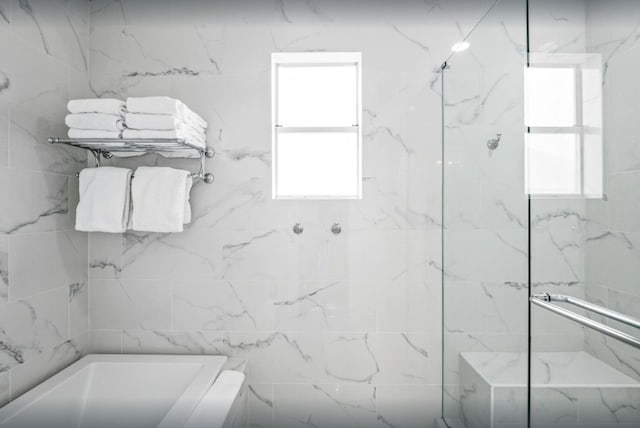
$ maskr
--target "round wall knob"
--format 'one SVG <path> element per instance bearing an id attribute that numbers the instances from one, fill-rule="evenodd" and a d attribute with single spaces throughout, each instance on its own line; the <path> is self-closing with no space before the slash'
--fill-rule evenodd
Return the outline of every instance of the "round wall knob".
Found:
<path id="1" fill-rule="evenodd" d="M 342 230 L 340 224 L 338 223 L 334 223 L 331 228 L 332 233 L 336 235 L 341 233 Z"/>
<path id="2" fill-rule="evenodd" d="M 293 232 L 298 235 L 303 233 L 304 229 L 300 223 L 296 223 L 293 227 Z"/>

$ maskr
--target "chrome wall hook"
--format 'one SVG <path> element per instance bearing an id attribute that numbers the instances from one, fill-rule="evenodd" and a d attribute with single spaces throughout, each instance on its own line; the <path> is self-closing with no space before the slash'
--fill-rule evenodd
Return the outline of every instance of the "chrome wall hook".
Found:
<path id="1" fill-rule="evenodd" d="M 298 235 L 302 234 L 304 230 L 303 226 L 299 223 L 296 223 L 293 227 L 293 232 Z"/>
<path id="2" fill-rule="evenodd" d="M 342 230 L 340 224 L 338 223 L 334 223 L 331 228 L 331 232 L 335 235 L 336 235 L 340 234 Z"/>

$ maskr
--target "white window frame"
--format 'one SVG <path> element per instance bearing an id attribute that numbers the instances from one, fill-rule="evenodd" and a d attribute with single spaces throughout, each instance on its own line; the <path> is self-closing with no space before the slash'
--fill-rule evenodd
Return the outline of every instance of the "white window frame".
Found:
<path id="1" fill-rule="evenodd" d="M 271 66 L 272 110 L 271 119 L 272 141 L 272 199 L 362 199 L 362 193 L 362 70 L 362 57 L 360 52 L 303 52 L 301 53 L 273 53 Z M 289 132 L 311 132 L 316 133 L 320 132 L 335 133 L 355 132 L 357 136 L 357 193 L 353 195 L 280 195 L 277 190 L 278 152 L 278 134 Z M 356 116 L 357 122 L 351 126 L 339 127 L 324 126 L 302 127 L 289 127 L 280 125 L 278 117 L 278 73 L 279 67 L 313 66 L 342 66 L 355 64 L 357 76 L 356 85 Z"/>
<path id="2" fill-rule="evenodd" d="M 533 68 L 557 68 L 573 70 L 575 86 L 575 118 L 573 126 L 527 126 L 526 136 L 537 134 L 563 134 L 576 135 L 578 139 L 578 144 L 576 156 L 576 180 L 579 188 L 577 192 L 565 193 L 531 193 L 529 182 L 529 166 L 528 141 L 525 147 L 525 193 L 532 199 L 578 199 L 601 198 L 602 192 L 592 194 L 585 191 L 585 171 L 584 158 L 585 138 L 586 134 L 598 134 L 602 136 L 602 128 L 589 127 L 584 124 L 583 107 L 583 89 L 582 72 L 585 67 L 591 66 L 596 57 L 596 63 L 600 62 L 598 55 L 576 54 L 530 54 L 529 65 L 524 69 Z M 528 104 L 526 100 L 527 94 L 525 90 L 525 121 L 527 113 Z M 600 156 L 601 162 L 604 157 Z"/>

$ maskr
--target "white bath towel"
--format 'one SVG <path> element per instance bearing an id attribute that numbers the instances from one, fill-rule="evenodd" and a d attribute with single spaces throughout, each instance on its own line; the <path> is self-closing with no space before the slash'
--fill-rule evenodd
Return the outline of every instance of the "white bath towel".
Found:
<path id="1" fill-rule="evenodd" d="M 118 139 L 122 137 L 121 131 L 92 130 L 70 128 L 68 131 L 68 137 L 74 139 L 104 139 L 108 140 L 113 139 Z"/>
<path id="2" fill-rule="evenodd" d="M 70 113 L 101 113 L 119 115 L 123 115 L 125 111 L 125 103 L 121 100 L 104 98 L 102 99 L 80 99 L 70 100 L 67 105 L 67 108 Z"/>
<path id="3" fill-rule="evenodd" d="M 192 219 L 192 212 L 190 202 L 190 192 L 193 185 L 193 179 L 190 173 L 187 178 L 186 187 L 186 196 L 184 210 L 184 221 L 183 219 L 184 224 L 190 224 Z"/>
<path id="4" fill-rule="evenodd" d="M 131 228 L 136 231 L 158 232 L 165 233 L 182 232 L 186 220 L 190 220 L 190 207 L 186 209 L 189 202 L 189 194 L 192 184 L 192 180 L 188 171 L 165 167 L 138 167 L 135 173 L 135 177 L 132 182 L 132 205 Z"/>
<path id="5" fill-rule="evenodd" d="M 126 104 L 126 108 L 128 112 L 137 113 L 153 114 L 176 115 L 184 120 L 202 128 L 206 129 L 208 125 L 204 119 L 190 109 L 183 103 L 179 100 L 164 96 L 157 96 L 155 97 L 128 97 Z"/>
<path id="6" fill-rule="evenodd" d="M 76 231 L 122 233 L 126 230 L 129 218 L 130 198 L 130 186 L 132 171 L 125 168 L 105 167 L 87 168 L 81 171 L 79 177 L 79 203 L 76 210 Z"/>
<path id="7" fill-rule="evenodd" d="M 159 114 L 127 113 L 125 116 L 125 121 L 127 128 L 138 130 L 172 130 L 184 128 L 191 128 L 196 132 L 204 133 L 205 129 L 194 123 L 190 123 L 184 119 L 177 115 Z"/>
<path id="8" fill-rule="evenodd" d="M 70 128 L 90 130 L 122 131 L 124 128 L 124 120 L 121 116 L 102 113 L 77 113 L 75 114 L 68 114 L 65 118 L 65 124 Z"/>
<path id="9" fill-rule="evenodd" d="M 190 143 L 203 148 L 206 146 L 204 134 L 198 134 L 184 129 L 176 130 L 137 130 L 127 129 L 122 134 L 124 139 L 184 139 Z"/>

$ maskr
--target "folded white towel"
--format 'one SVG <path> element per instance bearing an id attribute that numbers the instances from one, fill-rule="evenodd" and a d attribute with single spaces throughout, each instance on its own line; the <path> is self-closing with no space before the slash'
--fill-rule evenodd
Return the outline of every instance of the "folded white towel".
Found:
<path id="1" fill-rule="evenodd" d="M 68 131 L 68 137 L 72 139 L 118 139 L 122 137 L 122 132 L 120 131 L 94 130 L 90 130 L 70 128 Z"/>
<path id="2" fill-rule="evenodd" d="M 127 112 L 152 114 L 176 115 L 184 120 L 202 128 L 206 129 L 208 125 L 204 119 L 190 109 L 183 103 L 179 100 L 164 96 L 158 96 L 154 97 L 128 97 L 126 104 Z"/>
<path id="3" fill-rule="evenodd" d="M 120 116 L 102 113 L 78 113 L 74 114 L 68 114 L 65 118 L 65 123 L 68 127 L 77 129 L 94 130 L 121 131 L 124 129 L 124 119 Z"/>
<path id="4" fill-rule="evenodd" d="M 104 98 L 102 99 L 82 99 L 70 100 L 67 105 L 67 108 L 70 113 L 101 113 L 119 115 L 123 115 L 125 111 L 125 103 L 121 100 Z"/>
<path id="5" fill-rule="evenodd" d="M 206 143 L 204 134 L 198 134 L 185 129 L 175 130 L 137 130 L 127 129 L 123 131 L 123 138 L 128 139 L 183 139 L 194 145 L 205 148 Z"/>
<path id="6" fill-rule="evenodd" d="M 79 203 L 76 210 L 76 231 L 122 233 L 126 230 L 129 218 L 130 198 L 130 186 L 132 171 L 126 168 L 106 167 L 86 168 L 81 171 L 79 177 Z"/>
<path id="7" fill-rule="evenodd" d="M 196 132 L 204 133 L 205 129 L 194 123 L 191 123 L 177 115 L 159 114 L 127 113 L 125 116 L 125 121 L 127 128 L 138 130 L 172 130 L 184 128 L 186 127 L 191 128 Z"/>
<path id="8" fill-rule="evenodd" d="M 132 205 L 131 228 L 136 231 L 159 232 L 165 233 L 182 232 L 186 220 L 190 220 L 190 206 L 188 210 L 189 194 L 192 184 L 190 172 L 166 167 L 138 167 L 135 173 L 135 177 L 132 182 Z"/>

